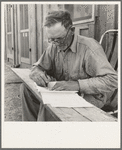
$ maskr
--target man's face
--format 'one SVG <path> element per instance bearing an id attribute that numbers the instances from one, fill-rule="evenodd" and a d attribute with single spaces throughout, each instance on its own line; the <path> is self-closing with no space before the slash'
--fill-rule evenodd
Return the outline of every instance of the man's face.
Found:
<path id="1" fill-rule="evenodd" d="M 58 46 L 61 46 L 63 44 L 65 44 L 61 42 L 66 40 L 65 39 L 65 38 L 67 34 L 67 31 L 65 27 L 60 23 L 56 23 L 56 24 L 50 27 L 46 27 L 46 31 L 48 36 L 48 39 Z"/>

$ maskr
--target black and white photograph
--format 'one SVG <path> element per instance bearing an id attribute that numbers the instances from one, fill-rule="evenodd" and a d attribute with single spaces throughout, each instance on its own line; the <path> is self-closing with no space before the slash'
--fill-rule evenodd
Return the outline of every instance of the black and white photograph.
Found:
<path id="1" fill-rule="evenodd" d="M 121 108 L 120 101 L 120 44 L 121 31 L 120 2 L 116 1 L 110 2 L 83 2 L 79 1 L 75 2 L 66 1 L 58 2 L 25 2 L 12 2 L 2 2 L 2 39 L 2 84 L 3 88 L 2 103 L 2 147 L 5 148 L 120 148 L 120 112 Z"/>

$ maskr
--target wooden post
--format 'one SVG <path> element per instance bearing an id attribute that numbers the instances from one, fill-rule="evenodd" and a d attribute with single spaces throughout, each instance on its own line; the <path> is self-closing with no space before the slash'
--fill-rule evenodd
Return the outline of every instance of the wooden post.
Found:
<path id="1" fill-rule="evenodd" d="M 15 52 L 14 50 L 16 59 L 16 65 L 20 64 L 19 63 L 18 58 L 18 35 L 17 37 L 18 33 L 18 29 L 17 18 L 17 5 L 14 5 L 14 16 L 15 30 L 15 37 L 14 35 L 15 39 Z"/>
<path id="2" fill-rule="evenodd" d="M 37 51 L 36 40 L 36 24 L 35 9 L 35 4 L 29 4 L 29 39 L 30 37 L 29 42 L 30 40 L 29 45 L 31 51 L 31 55 L 30 60 L 31 58 L 31 64 L 35 63 L 37 60 L 36 55 Z"/>
<path id="3" fill-rule="evenodd" d="M 113 29 L 114 29 L 115 25 L 115 5 L 107 5 L 107 23 L 106 21 L 107 25 L 106 26 L 106 30 Z"/>
<path id="4" fill-rule="evenodd" d="M 21 63 L 21 49 L 20 36 L 20 8 L 19 10 L 20 5 L 18 3 L 17 8 L 17 17 L 18 21 L 17 19 L 18 25 L 18 61 L 20 65 Z"/>
<path id="5" fill-rule="evenodd" d="M 7 60 L 7 30 L 6 32 L 7 26 L 7 14 L 6 3 L 4 6 L 4 17 L 5 15 L 4 20 L 4 36 L 5 34 L 4 38 L 5 42 L 4 41 L 5 50 L 5 54 L 4 52 L 5 58 L 5 63 Z"/>
<path id="6" fill-rule="evenodd" d="M 13 29 L 15 29 L 14 22 L 14 5 L 11 5 L 11 18 L 12 32 L 12 47 L 13 61 L 13 65 L 15 65 L 15 40 L 14 42 L 15 38 L 15 33 L 14 35 L 15 30 Z"/>
<path id="7" fill-rule="evenodd" d="M 43 5 L 41 4 L 39 5 L 38 3 L 37 8 L 37 41 L 38 53 L 38 57 L 37 58 L 39 59 L 43 52 Z"/>

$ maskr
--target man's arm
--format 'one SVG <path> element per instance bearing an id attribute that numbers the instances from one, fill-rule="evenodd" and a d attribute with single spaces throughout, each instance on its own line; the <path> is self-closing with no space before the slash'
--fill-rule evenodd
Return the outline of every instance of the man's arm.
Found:
<path id="1" fill-rule="evenodd" d="M 55 85 L 51 88 L 51 90 L 60 91 L 64 90 L 67 91 L 79 91 L 80 89 L 78 81 L 57 81 Z"/>
<path id="2" fill-rule="evenodd" d="M 49 76 L 45 73 L 47 72 L 42 69 L 40 68 L 42 67 L 37 66 L 33 66 L 31 70 L 31 72 L 29 76 L 34 82 L 36 82 L 37 85 L 45 87 L 47 86 L 47 82 L 48 84 L 51 80 L 50 76 Z"/>
<path id="3" fill-rule="evenodd" d="M 89 76 L 91 78 L 85 79 L 78 79 L 78 81 L 58 81 L 53 88 L 53 90 L 69 90 L 74 91 L 78 90 L 81 92 L 79 93 L 88 94 L 99 94 L 114 91 L 117 87 L 117 74 L 108 61 L 102 48 L 100 49 L 99 49 L 92 51 L 89 48 L 87 51 L 84 60 L 85 60 L 85 64 L 84 69 Z"/>
<path id="4" fill-rule="evenodd" d="M 88 49 L 85 56 L 85 68 L 86 72 L 90 77 L 89 79 L 79 80 L 78 80 L 80 88 L 80 92 L 82 93 L 89 94 L 100 94 L 109 92 L 114 91 L 117 87 L 117 72 L 113 69 L 111 65 L 108 61 L 106 56 L 102 48 L 94 50 L 90 50 L 88 47 Z"/>
<path id="5" fill-rule="evenodd" d="M 44 52 L 40 58 L 33 66 L 31 70 L 31 71 L 30 75 L 29 75 L 32 80 L 37 83 L 37 85 L 45 87 L 47 86 L 47 82 L 48 83 L 54 79 L 48 75 L 47 76 L 47 71 L 52 69 L 52 65 L 51 54 L 51 46 L 49 46 Z"/>

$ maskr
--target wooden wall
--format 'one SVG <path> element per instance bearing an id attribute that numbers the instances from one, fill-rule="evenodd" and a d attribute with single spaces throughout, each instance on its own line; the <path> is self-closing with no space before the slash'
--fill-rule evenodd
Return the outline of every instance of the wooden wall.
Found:
<path id="1" fill-rule="evenodd" d="M 63 10 L 63 5 L 59 5 L 55 4 L 51 5 L 50 4 L 47 4 L 43 5 L 43 15 L 42 13 L 43 20 L 42 18 L 43 25 L 44 25 L 45 18 L 47 15 L 49 11 L 56 10 Z M 43 48 L 42 53 L 48 46 L 47 35 L 46 34 L 44 26 L 43 26 L 43 34 L 42 33 L 43 39 Z"/>
<path id="2" fill-rule="evenodd" d="M 101 36 L 106 30 L 113 29 L 117 29 L 118 27 L 118 6 L 116 5 L 99 5 L 97 6 L 96 15 L 95 30 L 95 38 L 98 42 L 99 41 Z"/>
<path id="3" fill-rule="evenodd" d="M 36 5 L 36 18 L 37 16 L 36 20 L 37 28 L 36 32 L 37 36 L 37 59 L 39 59 L 39 58 L 43 52 L 43 35 L 42 37 L 43 33 L 43 6 L 41 5 Z"/>
<path id="4" fill-rule="evenodd" d="M 29 65 L 28 63 L 27 66 L 30 65 L 30 66 L 39 59 L 43 52 L 47 47 L 48 45 L 46 33 L 44 28 L 43 25 L 45 17 L 47 14 L 49 10 L 64 10 L 64 8 L 65 8 L 63 4 L 62 5 L 54 4 L 56 5 L 46 4 L 42 5 L 42 4 L 30 4 L 28 5 L 29 15 L 29 41 L 30 57 Z M 118 6 L 116 5 L 95 5 L 95 18 L 93 21 L 84 23 L 76 24 L 75 25 L 77 33 L 82 35 L 94 38 L 98 41 L 99 41 L 101 36 L 106 30 L 110 29 L 114 29 L 118 28 Z M 19 61 L 22 65 L 20 66 L 26 66 L 26 63 L 22 62 L 21 61 L 21 56 L 19 56 L 20 60 Z M 18 42 L 18 55 L 20 55 L 19 50 L 19 43 Z M 103 45 L 104 47 L 106 43 L 103 43 Z M 19 57 L 17 55 L 13 57 L 17 57 L 15 58 Z M 18 19 L 16 14 L 16 20 Z M 14 23 L 16 23 L 15 27 L 17 24 L 17 22 Z M 16 38 L 18 37 L 15 34 Z M 17 9 L 13 10 L 16 11 L 16 10 Z M 16 49 L 17 49 L 17 48 L 15 45 Z"/>
<path id="5" fill-rule="evenodd" d="M 116 5 L 95 5 L 95 13 L 94 17 L 95 17 L 94 21 L 89 22 L 85 23 L 76 24 L 75 27 L 80 30 L 76 33 L 86 36 L 91 37 L 97 40 L 98 41 L 100 41 L 101 35 L 107 30 L 112 29 L 116 29 L 118 28 L 117 24 L 118 26 L 118 6 Z M 43 21 L 44 23 L 44 19 L 47 14 L 48 11 L 53 10 L 64 10 L 64 5 L 44 5 L 43 8 Z M 43 30 L 43 52 L 47 47 L 47 39 L 46 34 L 44 28 Z M 106 43 L 103 43 L 103 47 L 105 47 Z"/>

